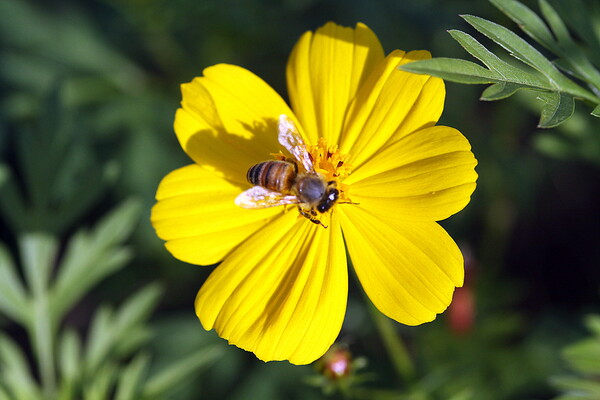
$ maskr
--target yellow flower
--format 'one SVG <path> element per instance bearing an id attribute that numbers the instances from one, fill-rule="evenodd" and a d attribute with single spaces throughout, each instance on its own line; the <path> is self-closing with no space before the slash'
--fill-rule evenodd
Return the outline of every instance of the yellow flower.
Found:
<path id="1" fill-rule="evenodd" d="M 213 329 L 230 343 L 256 354 L 262 360 L 288 360 L 296 365 L 310 363 L 325 353 L 339 334 L 345 314 L 348 291 L 348 256 L 367 295 L 381 312 L 402 324 L 415 325 L 430 321 L 449 306 L 454 289 L 463 283 L 463 258 L 456 244 L 438 223 L 466 206 L 476 185 L 475 159 L 465 138 L 457 129 L 435 125 L 442 112 L 445 92 L 442 79 L 403 72 L 397 68 L 408 62 L 431 57 L 427 51 L 394 51 L 386 57 L 377 36 L 362 23 L 352 29 L 328 23 L 315 32 L 306 32 L 294 47 L 287 66 L 287 80 L 291 109 L 269 85 L 252 73 L 240 67 L 221 64 L 204 69 L 203 75 L 182 86 L 182 107 L 177 110 L 174 127 L 179 142 L 194 163 L 169 173 L 160 184 L 150 221 L 174 257 L 193 264 L 210 265 L 222 261 L 200 289 L 195 302 L 196 312 L 205 330 Z M 325 227 L 301 216 L 294 205 L 249 210 L 235 205 L 235 198 L 253 186 L 245 179 L 248 168 L 262 161 L 289 158 L 278 141 L 278 119 L 287 115 L 303 137 L 317 172 L 334 181 L 341 197 L 329 211 L 316 217 Z"/>

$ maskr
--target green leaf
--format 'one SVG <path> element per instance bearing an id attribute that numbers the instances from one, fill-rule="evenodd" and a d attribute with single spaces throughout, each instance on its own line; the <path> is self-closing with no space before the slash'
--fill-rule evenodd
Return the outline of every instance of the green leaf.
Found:
<path id="1" fill-rule="evenodd" d="M 62 233 L 84 214 L 106 189 L 107 183 L 114 179 L 114 167 L 108 163 L 101 165 L 96 159 L 95 151 L 88 135 L 82 135 L 81 131 L 86 129 L 84 121 L 75 121 L 74 111 L 64 105 L 61 94 L 64 84 L 62 79 L 53 79 L 52 88 L 44 98 L 37 122 L 33 127 L 28 125 L 18 126 L 19 134 L 15 136 L 14 146 L 17 153 L 17 170 L 16 176 L 21 177 L 19 185 L 6 185 L 6 198 L 0 199 L 0 205 L 14 229 L 21 231 L 41 231 L 55 233 Z"/>
<path id="2" fill-rule="evenodd" d="M 572 96 L 564 93 L 550 92 L 540 93 L 538 97 L 545 103 L 542 109 L 541 117 L 537 127 L 544 128 L 550 128 L 559 125 L 566 120 L 571 117 L 574 111 L 574 100 Z"/>
<path id="3" fill-rule="evenodd" d="M 31 290 L 31 309 L 30 320 L 26 327 L 28 331 L 35 357 L 39 366 L 41 378 L 44 388 L 54 390 L 56 376 L 54 358 L 54 338 L 56 329 L 59 323 L 58 319 L 53 319 L 50 303 L 51 299 L 47 290 L 51 274 L 56 261 L 58 246 L 57 241 L 54 237 L 40 233 L 32 233 L 22 236 L 19 242 L 25 278 Z"/>
<path id="4" fill-rule="evenodd" d="M 149 378 L 145 384 L 143 390 L 144 397 L 157 398 L 163 398 L 167 392 L 178 385 L 186 379 L 197 374 L 200 369 L 208 366 L 217 360 L 221 355 L 223 351 L 222 347 L 218 345 L 213 345 L 202 349 L 196 352 L 174 364 L 162 370 L 155 375 Z"/>
<path id="5" fill-rule="evenodd" d="M 85 369 L 90 375 L 107 360 L 119 356 L 123 357 L 127 356 L 140 345 L 142 341 L 148 338 L 147 330 L 141 326 L 154 308 L 160 297 L 161 289 L 156 285 L 150 285 L 136 292 L 117 312 L 105 307 L 97 312 L 92 322 L 85 357 Z"/>
<path id="6" fill-rule="evenodd" d="M 569 27 L 573 30 L 586 46 L 590 50 L 587 54 L 590 60 L 593 60 L 595 65 L 600 65 L 600 36 L 597 29 L 597 22 L 600 17 L 600 9 L 597 4 L 597 2 L 580 0 L 568 0 L 570 1 L 553 2 L 554 6 L 557 10 L 557 12 L 564 20 L 568 22 Z"/>
<path id="7" fill-rule="evenodd" d="M 479 17 L 464 14 L 463 19 L 480 32 L 507 50 L 511 55 L 535 69 L 545 76 L 551 84 L 553 89 L 559 89 L 559 83 L 564 82 L 564 78 L 552 63 L 547 59 L 538 51 L 517 35 L 505 27 Z"/>
<path id="8" fill-rule="evenodd" d="M 95 371 L 93 375 L 89 376 L 85 381 L 84 394 L 83 398 L 86 400 L 103 400 L 111 398 L 110 393 L 111 389 L 113 386 L 115 379 L 119 372 L 118 368 L 114 364 L 110 363 L 105 365 L 101 368 Z"/>
<path id="9" fill-rule="evenodd" d="M 562 71 L 563 71 L 569 75 L 578 79 L 584 81 L 586 80 L 585 76 L 580 73 L 578 67 L 573 65 L 572 60 L 567 60 L 563 58 L 558 58 L 552 62 Z"/>
<path id="10" fill-rule="evenodd" d="M 15 265 L 12 261 L 8 251 L 4 245 L 0 242 L 0 312 L 22 324 L 27 324 L 30 313 L 30 308 L 22 282 L 17 273 Z"/>
<path id="11" fill-rule="evenodd" d="M 598 105 L 597 105 L 591 113 L 591 115 L 596 116 L 594 117 L 599 117 L 600 119 L 600 104 Z"/>
<path id="12" fill-rule="evenodd" d="M 428 59 L 412 62 L 399 67 L 403 70 L 410 72 L 437 76 L 454 82 L 470 84 L 478 84 L 493 83 L 501 80 L 499 75 L 486 69 L 475 63 L 463 60 L 439 57 L 441 58 Z"/>
<path id="13" fill-rule="evenodd" d="M 563 70 L 571 72 L 572 75 L 600 89 L 600 72 L 596 70 L 579 45 L 574 42 L 567 27 L 560 16 L 548 2 L 544 0 L 540 0 L 540 8 L 552 31 L 557 40 L 555 41 L 542 20 L 532 11 L 515 0 L 491 0 L 494 4 L 520 26 L 522 30 L 535 40 L 562 58 L 554 62 L 563 66 Z"/>
<path id="14" fill-rule="evenodd" d="M 581 376 L 559 376 L 552 379 L 552 385 L 565 392 L 559 399 L 569 399 L 573 398 L 594 400 L 600 398 L 600 383 L 597 379 L 600 375 L 600 316 L 596 315 L 591 315 L 586 318 L 586 324 L 592 333 L 592 335 L 565 348 L 562 353 L 570 368 Z"/>
<path id="15" fill-rule="evenodd" d="M 482 100 L 496 100 L 508 97 L 521 88 L 537 90 L 539 98 L 544 101 L 539 126 L 545 128 L 557 126 L 569 118 L 574 113 L 574 94 L 580 93 L 580 88 L 574 90 L 574 84 L 560 73 L 550 62 L 526 42 L 507 29 L 492 22 L 473 16 L 463 16 L 463 18 L 481 32 L 510 51 L 515 57 L 535 69 L 528 70 L 510 65 L 496 56 L 470 35 L 463 32 L 454 30 L 449 32 L 468 52 L 487 66 L 489 71 L 477 65 L 460 60 L 437 58 L 405 64 L 402 69 L 419 73 L 424 73 L 463 83 L 494 83 L 482 93 Z M 516 3 L 512 3 L 513 12 L 516 12 Z M 536 29 L 541 29 L 538 24 Z"/>
<path id="16" fill-rule="evenodd" d="M 70 400 L 76 398 L 78 394 L 77 391 L 80 386 L 80 382 L 82 377 L 81 360 L 81 342 L 76 332 L 68 328 L 61 336 L 58 346 L 58 365 L 60 376 L 57 400 Z"/>
<path id="17" fill-rule="evenodd" d="M 85 376 L 88 377 L 94 374 L 105 360 L 114 343 L 112 327 L 114 318 L 112 309 L 105 307 L 101 307 L 95 314 L 90 325 L 84 359 L 84 367 Z"/>
<path id="18" fill-rule="evenodd" d="M 122 339 L 115 342 L 113 351 L 115 357 L 124 358 L 129 357 L 151 338 L 151 332 L 148 326 L 142 325 L 135 325 L 128 330 L 126 335 L 121 335 Z"/>
<path id="19" fill-rule="evenodd" d="M 81 348 L 82 346 L 81 341 L 77 333 L 73 329 L 68 329 L 62 333 L 59 344 L 58 354 L 59 358 L 58 363 L 62 381 L 72 382 L 76 382 L 80 379 L 82 371 L 81 368 L 82 363 L 81 356 Z"/>
<path id="20" fill-rule="evenodd" d="M 132 327 L 145 321 L 154 309 L 160 297 L 162 290 L 158 284 L 151 284 L 140 290 L 128 299 L 120 308 L 116 314 L 115 319 L 115 328 L 124 335 Z"/>
<path id="21" fill-rule="evenodd" d="M 586 374 L 596 374 L 600 375 L 600 340 L 596 339 L 590 339 L 588 340 L 584 340 L 567 347 L 563 352 L 563 356 L 574 370 Z"/>
<path id="22" fill-rule="evenodd" d="M 491 85 L 484 90 L 480 99 L 486 101 L 493 101 L 503 99 L 508 97 L 514 94 L 518 90 L 524 88 L 516 84 L 505 82 L 499 82 Z"/>
<path id="23" fill-rule="evenodd" d="M 540 0 L 540 7 L 543 14 L 550 25 L 555 35 L 558 39 L 559 45 L 555 52 L 562 57 L 561 61 L 565 64 L 569 65 L 571 70 L 576 73 L 572 74 L 600 91 L 600 72 L 594 66 L 580 46 L 574 42 L 565 24 L 562 20 L 560 16 L 548 2 L 544 0 Z"/>
<path id="24" fill-rule="evenodd" d="M 139 399 L 144 376 L 148 368 L 150 359 L 146 354 L 138 354 L 123 370 L 118 378 L 115 400 L 135 400 Z"/>
<path id="25" fill-rule="evenodd" d="M 129 200 L 102 219 L 92 232 L 79 231 L 69 243 L 63 260 L 58 271 L 56 281 L 52 289 L 53 293 L 60 294 L 53 296 L 53 313 L 59 318 L 92 287 L 107 276 L 124 266 L 131 257 L 131 252 L 121 244 L 129 235 L 135 227 L 139 216 L 140 205 L 137 201 Z"/>
<path id="26" fill-rule="evenodd" d="M 141 210 L 141 203 L 137 200 L 129 199 L 115 209 L 99 223 L 93 234 L 95 241 L 106 246 L 113 245 L 122 242 L 129 236 L 136 226 L 138 221 Z"/>
<path id="27" fill-rule="evenodd" d="M 562 20 L 559 15 L 549 3 L 545 0 L 540 0 L 539 3 L 540 9 L 544 17 L 550 26 L 554 35 L 557 39 L 559 43 L 563 44 L 568 43 L 573 43 L 570 35 L 568 29 Z"/>
<path id="28" fill-rule="evenodd" d="M 117 311 L 115 315 L 114 325 L 112 329 L 116 346 L 115 351 L 124 356 L 138 347 L 149 338 L 149 333 L 143 324 L 147 319 L 155 308 L 159 300 L 162 290 L 158 284 L 153 284 L 147 286 L 140 290 L 126 301 Z"/>
<path id="29" fill-rule="evenodd" d="M 600 375 L 600 316 L 596 315 L 591 315 L 586 318 L 585 324 L 594 336 L 575 343 L 567 347 L 563 351 L 563 356 L 574 370 L 584 374 L 596 375 Z"/>
<path id="30" fill-rule="evenodd" d="M 51 13 L 43 12 L 33 3 L 16 0 L 1 0 L 0 5 L 0 15 L 8 17 L 0 19 L 0 35 L 3 39 L 3 43 L 10 43 L 11 48 L 20 48 L 28 52 L 35 50 L 33 61 L 40 64 L 40 59 L 47 60 L 46 68 L 41 70 L 51 79 L 58 73 L 66 69 L 76 74 L 86 74 L 98 75 L 111 82 L 113 87 L 126 92 L 136 92 L 145 78 L 145 73 L 135 65 L 121 55 L 111 46 L 103 40 L 103 35 L 96 29 L 96 25 L 87 19 L 83 12 L 78 12 L 73 8 L 63 13 Z M 28 89 L 34 90 L 36 84 L 49 84 L 45 81 L 39 82 L 39 77 L 34 75 L 29 79 L 37 79 L 32 82 L 24 82 Z"/>
<path id="31" fill-rule="evenodd" d="M 542 19 L 534 12 L 526 6 L 515 0 L 490 0 L 490 2 L 507 15 L 515 22 L 532 38 L 547 48 L 552 49 L 556 48 L 555 39 Z"/>
<path id="32" fill-rule="evenodd" d="M 12 400 L 11 397 L 10 398 L 8 394 L 0 385 L 0 400 Z"/>
<path id="33" fill-rule="evenodd" d="M 453 38 L 460 43 L 463 48 L 476 58 L 486 65 L 490 70 L 495 72 L 506 80 L 515 79 L 524 72 L 514 67 L 496 56 L 470 35 L 461 31 L 455 30 L 448 31 Z"/>
<path id="34" fill-rule="evenodd" d="M 436 58 L 421 60 L 409 63 L 399 67 L 406 71 L 437 76 L 443 79 L 460 83 L 473 84 L 498 83 L 504 82 L 513 83 L 526 88 L 532 88 L 550 91 L 556 90 L 546 77 L 534 71 L 519 70 L 518 72 L 513 69 L 507 71 L 503 71 L 504 76 L 494 71 L 489 70 L 469 61 L 439 57 L 441 58 Z"/>
<path id="35" fill-rule="evenodd" d="M 31 375 L 29 370 L 28 363 L 20 348 L 10 339 L 7 336 L 0 334 L 0 380 L 4 382 L 4 386 L 14 395 L 11 397 L 15 400 L 32 400 L 41 399 L 41 393 L 36 381 Z"/>
<path id="36" fill-rule="evenodd" d="M 552 384 L 556 387 L 564 391 L 568 391 L 578 393 L 581 397 L 579 398 L 594 400 L 600 398 L 600 383 L 589 380 L 585 380 L 579 378 L 563 377 L 552 378 Z"/>
<path id="37" fill-rule="evenodd" d="M 56 261 L 58 246 L 57 240 L 52 236 L 42 233 L 31 233 L 22 236 L 19 242 L 21 255 L 23 264 L 24 275 L 29 287 L 35 295 L 46 292 L 52 271 Z"/>
<path id="38" fill-rule="evenodd" d="M 591 314 L 593 315 L 588 315 L 585 319 L 585 324 L 588 329 L 600 340 L 600 315 L 599 315 Z"/>

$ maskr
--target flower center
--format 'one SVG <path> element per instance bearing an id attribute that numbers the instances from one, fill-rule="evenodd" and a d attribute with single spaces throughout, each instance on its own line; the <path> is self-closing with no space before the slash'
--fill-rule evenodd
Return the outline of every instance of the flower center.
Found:
<path id="1" fill-rule="evenodd" d="M 351 155 L 340 153 L 337 145 L 333 145 L 329 146 L 325 138 L 320 138 L 317 144 L 313 146 L 308 146 L 308 151 L 314 165 L 316 172 L 324 176 L 327 181 L 335 181 L 339 192 L 339 199 L 344 202 L 350 201 L 348 195 L 348 185 L 344 184 L 340 181 L 350 175 L 352 167 L 347 161 Z"/>
<path id="2" fill-rule="evenodd" d="M 351 174 L 352 166 L 347 162 L 350 157 L 350 154 L 344 154 L 340 152 L 337 145 L 328 145 L 326 138 L 320 138 L 317 144 L 312 146 L 307 146 L 307 150 L 315 171 L 322 176 L 328 182 L 334 181 L 339 193 L 339 198 L 340 202 L 345 203 L 351 202 L 348 193 L 349 186 L 341 181 Z M 272 154 L 277 160 L 290 160 L 282 152 Z"/>

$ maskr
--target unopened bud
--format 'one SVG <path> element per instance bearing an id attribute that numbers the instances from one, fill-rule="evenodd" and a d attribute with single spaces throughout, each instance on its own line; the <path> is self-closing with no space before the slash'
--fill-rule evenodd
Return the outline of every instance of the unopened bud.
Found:
<path id="1" fill-rule="evenodd" d="M 450 326 L 453 332 L 460 335 L 464 335 L 472 330 L 474 322 L 475 306 L 474 294 L 470 287 L 463 287 L 456 290 L 451 304 L 448 311 L 448 314 Z"/>
<path id="2" fill-rule="evenodd" d="M 338 380 L 348 376 L 351 372 L 352 368 L 352 356 L 350 352 L 344 348 L 333 346 L 322 358 L 322 374 L 332 380 Z"/>

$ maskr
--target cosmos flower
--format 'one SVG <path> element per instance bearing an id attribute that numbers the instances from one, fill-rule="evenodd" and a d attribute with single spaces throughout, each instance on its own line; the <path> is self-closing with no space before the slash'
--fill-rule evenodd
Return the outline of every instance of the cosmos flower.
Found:
<path id="1" fill-rule="evenodd" d="M 306 32 L 294 47 L 286 67 L 290 107 L 268 84 L 243 67 L 221 64 L 206 68 L 201 76 L 182 86 L 183 104 L 176 114 L 174 127 L 179 143 L 194 163 L 169 173 L 160 183 L 150 219 L 159 237 L 166 241 L 166 247 L 178 260 L 206 266 L 220 262 L 200 289 L 195 302 L 196 312 L 205 330 L 215 330 L 230 343 L 254 353 L 261 360 L 287 360 L 295 364 L 308 364 L 323 355 L 339 335 L 345 315 L 350 261 L 367 296 L 382 313 L 403 324 L 415 325 L 430 321 L 449 306 L 454 289 L 463 283 L 463 257 L 454 241 L 437 222 L 465 208 L 476 185 L 475 159 L 465 138 L 457 129 L 436 125 L 443 108 L 445 89 L 442 79 L 400 71 L 398 67 L 408 62 L 431 57 L 427 51 L 394 51 L 386 56 L 376 35 L 360 22 L 354 29 L 328 23 L 315 32 Z M 249 168 L 270 159 L 296 166 L 298 175 L 311 173 L 336 190 L 336 197 L 324 214 L 305 204 L 295 205 L 298 191 L 293 187 L 278 197 L 287 196 L 287 205 L 251 207 L 245 200 L 257 201 L 257 195 L 272 196 L 273 190 L 255 189 L 246 176 Z M 289 151 L 297 145 L 282 143 L 282 130 L 289 130 L 288 139 L 299 138 L 305 163 Z"/>

